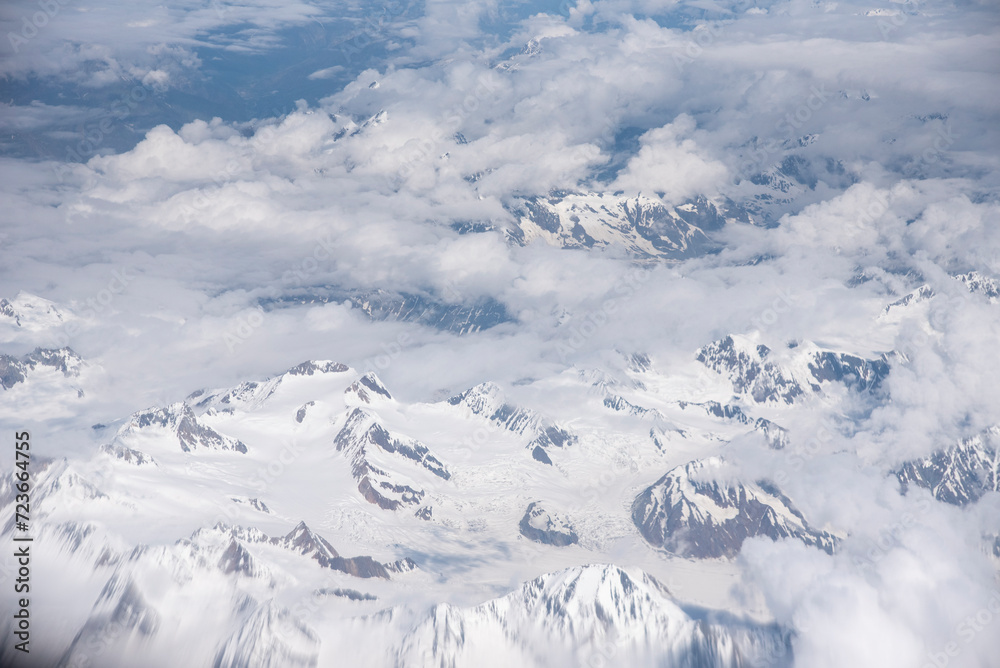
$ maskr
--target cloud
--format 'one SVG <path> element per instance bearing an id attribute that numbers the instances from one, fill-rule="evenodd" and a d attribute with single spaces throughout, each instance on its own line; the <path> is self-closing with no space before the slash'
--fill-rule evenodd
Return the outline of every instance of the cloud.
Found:
<path id="1" fill-rule="evenodd" d="M 715 192 L 717 184 L 727 179 L 727 171 L 723 163 L 700 156 L 697 143 L 688 136 L 694 131 L 694 121 L 690 116 L 681 115 L 672 123 L 645 133 L 640 139 L 641 147 L 635 157 L 630 159 L 625 169 L 611 185 L 612 189 L 632 192 L 649 191 L 666 193 L 666 200 L 678 204 L 691 197 Z"/>
<path id="2" fill-rule="evenodd" d="M 761 2 L 757 13 L 744 2 L 686 4 L 658 2 L 583 2 L 542 14 L 492 3 L 430 2 L 425 12 L 397 3 L 383 24 L 304 3 L 179 7 L 65 5 L 1 70 L 13 81 L 35 76 L 60 81 L 79 78 L 92 96 L 124 77 L 157 101 L 185 88 L 227 54 L 277 54 L 290 26 L 315 26 L 314 54 L 274 90 L 314 84 L 310 98 L 249 121 L 224 108 L 191 121 L 156 108 L 139 141 L 118 150 L 110 142 L 114 129 L 138 124 L 141 110 L 87 97 L 20 99 L 3 108 L 3 129 L 44 139 L 69 137 L 79 164 L 40 159 L 0 158 L 6 222 L 0 234 L 0 298 L 26 289 L 76 313 L 80 328 L 11 336 L 17 351 L 64 341 L 105 370 L 87 403 L 67 407 L 60 447 L 71 454 L 92 422 L 118 418 L 141 406 L 178 400 L 194 389 L 267 376 L 309 358 L 333 358 L 358 366 L 393 351 L 385 379 L 400 397 L 423 401 L 488 380 L 521 385 L 544 406 L 579 411 L 572 379 L 616 350 L 650 352 L 668 386 L 686 377 L 698 348 L 731 332 L 752 335 L 777 352 L 806 341 L 865 357 L 901 350 L 885 385 L 892 399 L 878 404 L 846 398 L 761 413 L 786 427 L 799 450 L 768 452 L 750 441 L 728 445 L 734 466 L 762 477 L 784 470 L 828 421 L 839 426 L 803 462 L 786 489 L 808 516 L 844 536 L 843 549 L 832 556 L 791 543 L 750 542 L 739 567 L 777 620 L 793 628 L 800 665 L 924 665 L 954 641 L 963 649 L 950 665 L 982 664 L 994 633 L 967 634 L 961 620 L 989 606 L 995 568 L 980 551 L 983 533 L 998 526 L 995 497 L 963 512 L 899 490 L 886 473 L 901 460 L 923 456 L 1000 420 L 997 345 L 1000 309 L 951 277 L 975 269 L 1000 277 L 996 101 L 996 23 L 987 4 L 869 16 L 866 3 Z M 516 245 L 503 235 L 524 198 L 587 190 L 639 192 L 676 204 L 700 195 L 740 202 L 770 226 L 732 224 L 712 234 L 720 252 L 692 260 L 641 267 L 620 253 Z M 463 338 L 410 322 L 372 322 L 358 309 L 323 297 L 378 289 L 414 294 L 451 304 L 497 299 L 517 320 Z M 938 295 L 894 321 L 878 319 L 883 307 L 927 282 Z M 122 270 L 133 278 L 105 305 L 98 299 Z M 5 6 L 5 35 L 34 4 Z M 461 235 L 462 222 L 496 229 Z M 263 99 L 272 80 L 244 93 Z M 896 531 L 907 512 L 918 520 Z M 504 30 L 483 32 L 493 18 Z M 348 50 L 359 39 L 370 52 Z"/>

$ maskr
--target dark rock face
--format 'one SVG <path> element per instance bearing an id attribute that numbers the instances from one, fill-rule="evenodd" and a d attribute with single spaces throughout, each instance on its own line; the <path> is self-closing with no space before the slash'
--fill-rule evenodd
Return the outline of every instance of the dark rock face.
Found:
<path id="1" fill-rule="evenodd" d="M 1000 281 L 984 275 L 977 271 L 973 271 L 957 275 L 953 278 L 955 278 L 963 283 L 970 292 L 983 295 L 990 303 L 996 303 L 1000 298 Z"/>
<path id="2" fill-rule="evenodd" d="M 620 396 L 610 394 L 603 399 L 603 405 L 612 410 L 643 418 L 658 419 L 662 419 L 662 414 L 656 410 L 643 407 L 632 403 Z"/>
<path id="3" fill-rule="evenodd" d="M 323 567 L 343 572 L 356 577 L 366 578 L 377 577 L 389 580 L 389 574 L 384 565 L 367 556 L 348 558 L 341 557 L 329 542 L 311 530 L 304 522 L 300 522 L 288 535 L 278 538 L 271 538 L 270 542 L 316 560 Z"/>
<path id="4" fill-rule="evenodd" d="M 301 424 L 304 420 L 308 412 L 308 409 L 315 405 L 315 401 L 310 401 L 302 405 L 297 411 L 295 419 L 297 423 Z"/>
<path id="5" fill-rule="evenodd" d="M 21 326 L 20 315 L 8 299 L 0 299 L 0 315 L 14 320 L 17 326 Z"/>
<path id="6" fill-rule="evenodd" d="M 938 451 L 925 459 L 906 462 L 894 472 L 904 491 L 911 484 L 929 489 L 935 498 L 944 502 L 962 506 L 977 502 L 985 493 L 1000 491 L 1000 460 L 997 455 L 1000 442 L 1000 427 L 993 427 L 980 434 L 964 440 L 955 446 Z"/>
<path id="7" fill-rule="evenodd" d="M 333 440 L 337 450 L 343 452 L 349 457 L 352 467 L 352 475 L 358 482 L 358 489 L 367 501 L 387 510 L 396 510 L 403 506 L 418 505 L 424 497 L 424 491 L 394 481 L 391 473 L 370 463 L 368 455 L 370 449 L 377 448 L 385 452 L 398 455 L 421 466 L 442 479 L 448 480 L 451 474 L 443 464 L 431 454 L 427 447 L 415 440 L 394 437 L 365 409 L 354 409 L 348 416 L 344 426 Z"/>
<path id="8" fill-rule="evenodd" d="M 389 563 L 384 564 L 387 571 L 391 573 L 403 573 L 410 572 L 417 569 L 418 565 L 413 560 L 406 556 L 405 558 Z"/>
<path id="9" fill-rule="evenodd" d="M 233 538 L 218 562 L 218 566 L 224 573 L 228 574 L 237 573 L 253 577 L 258 571 L 253 558 L 247 550 L 238 542 Z"/>
<path id="10" fill-rule="evenodd" d="M 0 385 L 5 389 L 9 389 L 16 384 L 24 381 L 27 376 L 27 369 L 25 364 L 15 357 L 7 355 L 0 355 Z"/>
<path id="11" fill-rule="evenodd" d="M 391 399 L 392 398 L 389 392 L 377 377 L 372 373 L 366 373 L 359 381 L 363 386 L 367 388 L 375 394 L 380 395 L 387 399 Z"/>
<path id="12" fill-rule="evenodd" d="M 695 406 L 703 409 L 708 414 L 723 419 L 734 420 L 742 424 L 748 424 L 752 421 L 739 406 L 729 404 L 723 405 L 716 401 L 708 401 L 699 403 L 685 402 L 682 401 L 678 404 L 681 409 L 685 409 L 689 406 Z"/>
<path id="13" fill-rule="evenodd" d="M 377 376 L 373 373 L 369 372 L 349 386 L 345 391 L 345 395 L 355 395 L 365 403 L 371 403 L 374 397 L 381 397 L 388 400 L 392 399 L 391 395 Z"/>
<path id="14" fill-rule="evenodd" d="M 817 381 L 835 381 L 843 383 L 852 389 L 859 391 L 873 391 L 878 389 L 885 378 L 889 375 L 890 369 L 886 356 L 877 360 L 866 360 L 849 354 L 826 352 L 816 354 L 813 361 L 809 365 L 810 372 Z"/>
<path id="15" fill-rule="evenodd" d="M 212 449 L 226 450 L 230 449 L 242 453 L 247 453 L 247 446 L 237 439 L 234 444 L 214 430 L 200 423 L 189 410 L 181 419 L 177 425 L 177 435 L 180 440 L 182 449 L 186 452 L 198 447 L 206 447 Z"/>
<path id="16" fill-rule="evenodd" d="M 576 437 L 560 427 L 553 425 L 548 425 L 543 428 L 541 432 L 529 445 L 529 447 L 539 447 L 543 448 L 550 447 L 562 447 L 570 445 L 576 442 Z"/>
<path id="17" fill-rule="evenodd" d="M 540 462 L 548 465 L 552 465 L 552 461 L 546 453 L 544 449 L 537 445 L 532 451 L 532 458 Z"/>
<path id="18" fill-rule="evenodd" d="M 331 559 L 339 556 L 334 547 L 326 540 L 314 532 L 302 521 L 286 535 L 279 539 L 272 539 L 272 541 L 300 554 Z"/>
<path id="19" fill-rule="evenodd" d="M 373 483 L 371 474 L 382 476 L 387 476 L 385 471 L 368 466 L 366 473 L 359 481 L 358 489 L 367 501 L 385 510 L 396 510 L 405 505 L 415 505 L 421 502 L 425 494 L 422 490 L 415 489 L 407 485 L 393 484 L 384 480 L 377 480 Z M 390 493 L 399 499 L 393 499 L 385 495 Z"/>
<path id="20" fill-rule="evenodd" d="M 314 593 L 319 596 L 336 596 L 348 599 L 354 601 L 373 601 L 378 600 L 378 597 L 370 594 L 360 592 L 354 589 L 338 588 L 321 588 Z"/>
<path id="21" fill-rule="evenodd" d="M 755 352 L 738 349 L 732 336 L 728 336 L 701 349 L 697 354 L 697 359 L 711 369 L 730 378 L 734 391 L 739 394 L 749 394 L 757 403 L 774 402 L 793 403 L 795 398 L 802 395 L 803 391 L 799 383 L 775 364 L 764 359 L 771 351 L 765 346 L 758 346 Z"/>
<path id="22" fill-rule="evenodd" d="M 334 558 L 326 562 L 320 561 L 321 565 L 343 572 L 356 577 L 365 578 L 369 578 L 376 577 L 385 579 L 389 579 L 389 574 L 384 565 L 367 556 L 361 556 L 347 559 L 340 557 Z"/>
<path id="23" fill-rule="evenodd" d="M 700 558 L 736 557 L 745 539 L 756 536 L 766 536 L 774 539 L 795 538 L 830 553 L 834 548 L 834 539 L 830 534 L 812 529 L 801 514 L 774 485 L 763 481 L 755 483 L 723 483 L 709 478 L 721 462 L 717 460 L 706 460 L 675 468 L 638 496 L 633 504 L 632 517 L 640 532 L 650 544 L 682 556 Z"/>
<path id="24" fill-rule="evenodd" d="M 387 452 L 398 454 L 417 463 L 444 480 L 448 480 L 450 475 L 443 463 L 431 454 L 427 447 L 415 440 L 405 440 L 393 437 L 379 422 L 372 422 L 365 430 L 362 425 L 372 420 L 370 414 L 361 409 L 355 409 L 348 417 L 345 425 L 335 438 L 337 449 L 342 450 L 360 443 L 365 446 L 374 445 Z"/>
<path id="25" fill-rule="evenodd" d="M 556 546 L 564 546 L 577 543 L 578 537 L 569 524 L 553 517 L 537 501 L 529 504 L 519 524 L 520 533 L 527 538 L 536 542 Z"/>

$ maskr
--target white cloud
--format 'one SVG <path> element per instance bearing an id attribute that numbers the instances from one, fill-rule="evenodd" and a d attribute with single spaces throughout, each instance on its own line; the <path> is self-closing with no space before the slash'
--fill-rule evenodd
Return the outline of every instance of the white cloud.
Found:
<path id="1" fill-rule="evenodd" d="M 664 192 L 666 200 L 678 204 L 695 195 L 714 194 L 719 185 L 727 179 L 727 169 L 721 162 L 709 159 L 702 155 L 695 140 L 690 137 L 695 131 L 694 121 L 690 116 L 682 115 L 669 124 L 649 131 L 640 138 L 641 146 L 637 155 L 630 160 L 626 168 L 611 185 L 611 189 L 621 189 L 631 192 Z"/>

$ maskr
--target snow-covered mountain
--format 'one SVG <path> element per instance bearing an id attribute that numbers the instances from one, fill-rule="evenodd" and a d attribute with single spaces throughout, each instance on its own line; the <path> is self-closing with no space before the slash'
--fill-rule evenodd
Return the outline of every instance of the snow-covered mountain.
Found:
<path id="1" fill-rule="evenodd" d="M 538 501 L 534 501 L 527 507 L 519 525 L 520 535 L 537 542 L 557 546 L 563 546 L 577 543 L 579 539 L 570 522 L 559 516 L 551 513 Z"/>
<path id="2" fill-rule="evenodd" d="M 464 409 L 474 415 L 484 417 L 499 427 L 515 434 L 527 436 L 531 440 L 526 444 L 534 459 L 550 465 L 552 448 L 560 448 L 574 444 L 577 438 L 570 432 L 530 409 L 522 408 L 508 402 L 501 388 L 492 382 L 487 382 L 476 386 L 460 394 L 449 398 L 447 403 Z"/>
<path id="3" fill-rule="evenodd" d="M 124 451 L 117 446 L 125 446 L 150 436 L 157 436 L 162 433 L 169 434 L 184 452 L 200 449 L 219 450 L 228 450 L 240 453 L 247 453 L 247 446 L 239 440 L 220 433 L 196 417 L 191 407 L 184 403 L 176 403 L 163 408 L 152 408 L 135 413 L 119 430 L 115 438 L 115 454 Z"/>
<path id="4" fill-rule="evenodd" d="M 56 372 L 67 378 L 73 378 L 78 377 L 84 362 L 72 349 L 65 347 L 58 349 L 49 349 L 37 348 L 31 353 L 18 357 L 4 354 L 0 354 L 0 388 L 6 390 L 12 388 L 16 384 L 25 382 L 37 373 Z"/>
<path id="5" fill-rule="evenodd" d="M 765 536 L 773 539 L 794 538 L 832 553 L 835 542 L 831 534 L 813 529 L 788 498 L 772 483 L 766 481 L 746 482 L 727 479 L 733 472 L 726 471 L 721 457 L 687 463 L 671 470 L 637 497 L 632 507 L 632 517 L 643 536 L 650 544 L 683 556 L 699 558 L 735 557 L 748 537 Z"/>
<path id="6" fill-rule="evenodd" d="M 60 308 L 52 301 L 22 291 L 13 299 L 0 299 L 0 325 L 19 330 L 40 331 L 61 326 L 73 320 L 73 316 L 68 312 Z"/>
<path id="7" fill-rule="evenodd" d="M 941 501 L 962 506 L 976 502 L 986 493 L 1000 491 L 1000 426 L 995 426 L 977 435 L 967 438 L 952 446 L 938 451 L 923 459 L 906 462 L 894 472 L 904 491 L 911 484 L 929 489 L 935 498 Z"/>
<path id="8" fill-rule="evenodd" d="M 358 489 L 366 500 L 386 510 L 395 510 L 405 506 L 418 506 L 425 496 L 425 492 L 412 486 L 412 482 L 397 470 L 390 473 L 389 457 L 407 459 L 445 481 L 451 477 L 445 465 L 433 455 L 425 445 L 413 439 L 392 434 L 384 427 L 372 413 L 364 409 L 356 408 L 349 413 L 341 429 L 334 438 L 336 450 L 344 453 L 351 463 L 351 474 L 358 482 Z"/>
<path id="9" fill-rule="evenodd" d="M 721 228 L 728 222 L 747 221 L 746 215 L 731 202 L 716 203 L 701 197 L 675 207 L 667 207 L 658 199 L 644 196 L 628 197 L 603 193 L 553 193 L 546 197 L 533 197 L 519 201 L 514 207 L 517 225 L 506 232 L 513 242 L 524 245 L 540 238 L 549 244 L 567 248 L 616 248 L 640 258 L 682 259 L 710 252 L 718 246 L 710 239 L 710 233 Z"/>
<path id="10" fill-rule="evenodd" d="M 994 304 L 1000 301 L 1000 281 L 990 277 L 978 271 L 971 271 L 951 276 L 955 280 L 961 283 L 971 294 L 980 296 L 989 303 Z M 925 283 L 885 306 L 880 316 L 883 320 L 907 312 L 918 305 L 931 301 L 937 294 L 929 284 Z"/>
<path id="11" fill-rule="evenodd" d="M 876 393 L 890 372 L 893 355 L 885 353 L 876 359 L 867 359 L 847 353 L 823 350 L 812 344 L 797 344 L 779 357 L 766 345 L 754 342 L 746 336 L 729 335 L 698 350 L 696 358 L 708 368 L 726 377 L 731 381 L 734 393 L 760 404 L 790 404 L 811 394 L 821 393 L 826 383 L 839 383 L 856 392 Z"/>
<path id="12" fill-rule="evenodd" d="M 733 668 L 763 664 L 775 668 L 791 664 L 790 639 L 779 629 L 738 622 L 696 618 L 680 607 L 663 585 L 642 571 L 603 565 L 590 565 L 571 568 L 534 579 L 507 595 L 472 608 L 460 608 L 449 605 L 436 606 L 405 638 L 398 656 L 398 666 L 486 666 L 565 667 L 587 665 L 644 666 L 682 666 L 690 668 Z"/>
<path id="13" fill-rule="evenodd" d="M 469 665 L 489 644 L 535 619 L 569 658 L 615 646 L 613 662 L 674 660 L 683 665 L 743 665 L 754 651 L 787 658 L 788 633 L 720 617 L 715 625 L 683 611 L 642 572 L 611 567 L 573 567 L 563 559 L 599 561 L 603 544 L 636 535 L 618 499 L 597 497 L 580 504 L 615 469 L 627 491 L 641 468 L 619 466 L 621 453 L 593 429 L 569 432 L 537 410 L 510 402 L 497 384 L 485 382 L 446 401 L 406 404 L 395 398 L 379 377 L 330 361 L 307 361 L 272 377 L 192 393 L 185 401 L 135 412 L 107 439 L 105 427 L 93 430 L 94 450 L 91 459 L 36 461 L 33 468 L 36 539 L 49 545 L 58 568 L 80 579 L 74 605 L 59 613 L 67 620 L 52 640 L 53 665 L 73 666 L 88 659 L 113 668 L 141 664 L 159 668 L 154 655 L 198 665 L 326 665 L 346 650 L 339 639 L 346 625 L 385 640 L 370 665 Z M 662 462 L 686 436 L 680 428 L 660 435 L 671 443 L 658 448 L 646 437 L 651 422 L 640 415 L 606 411 L 634 422 L 638 440 L 627 447 Z M 638 379 L 660 382 L 648 358 L 640 357 L 604 377 L 605 386 L 652 395 Z M 417 582 L 426 602 L 441 604 L 472 563 L 475 573 L 463 601 L 495 599 L 471 609 L 446 602 L 426 617 L 411 605 Z M 555 657 L 525 632 L 497 655 L 543 666 Z M 474 582 L 513 560 L 539 579 L 505 595 L 513 584 L 506 578 L 483 591 Z M 578 391 L 600 410 L 604 395 L 587 375 L 577 375 Z M 9 519 L 16 494 L 7 477 L 0 484 L 0 505 Z M 713 415 L 699 416 L 666 403 L 670 421 L 684 415 L 727 423 Z M 449 635 L 441 620 L 469 629 L 464 641 Z M 487 432 L 485 446 L 468 449 L 468 436 Z M 535 459 L 556 451 L 555 465 L 540 467 Z M 643 560 L 662 569 L 662 557 L 650 549 Z M 183 613 L 199 608 L 197 634 Z M 491 617 L 499 605 L 510 612 L 502 621 Z M 1 527 L 4 537 L 15 531 L 12 518 Z M 667 618 L 677 634 L 662 635 Z M 193 633 L 198 639 L 171 650 Z"/>
<path id="14" fill-rule="evenodd" d="M 964 284 L 971 293 L 981 295 L 987 299 L 990 303 L 997 303 L 1000 299 L 1000 281 L 994 278 L 989 277 L 978 271 L 972 271 L 955 275 L 954 278 Z"/>

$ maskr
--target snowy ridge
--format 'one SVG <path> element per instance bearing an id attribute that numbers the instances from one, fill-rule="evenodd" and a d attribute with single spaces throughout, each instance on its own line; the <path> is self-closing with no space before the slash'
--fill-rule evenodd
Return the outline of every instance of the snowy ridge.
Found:
<path id="1" fill-rule="evenodd" d="M 908 293 L 899 299 L 885 306 L 880 317 L 884 317 L 894 312 L 909 306 L 925 302 L 934 296 L 935 292 L 929 285 L 925 284 L 920 286 L 915 290 Z"/>
<path id="2" fill-rule="evenodd" d="M 349 412 L 343 426 L 334 438 L 336 450 L 345 454 L 350 462 L 352 475 L 358 482 L 358 488 L 367 501 L 387 510 L 395 510 L 403 506 L 419 504 L 426 492 L 412 487 L 413 483 L 403 475 L 388 469 L 398 457 L 390 458 L 384 455 L 394 455 L 410 460 L 440 478 L 447 480 L 451 477 L 446 467 L 424 445 L 413 439 L 392 434 L 382 425 L 374 414 L 364 409 L 356 408 Z"/>
<path id="3" fill-rule="evenodd" d="M 188 396 L 187 401 L 200 411 L 211 410 L 231 413 L 238 409 L 244 411 L 253 411 L 259 409 L 278 389 L 289 378 L 319 374 L 340 374 L 349 371 L 349 367 L 344 364 L 323 360 L 321 361 L 306 361 L 289 369 L 283 374 L 261 381 L 247 381 L 233 388 L 209 391 L 199 390 Z"/>
<path id="4" fill-rule="evenodd" d="M 977 271 L 972 271 L 962 274 L 956 275 L 954 278 L 962 282 L 971 293 L 983 295 L 991 303 L 997 303 L 1000 299 L 1000 282 Z"/>
<path id="5" fill-rule="evenodd" d="M 642 196 L 628 198 L 603 193 L 570 194 L 556 193 L 548 197 L 535 197 L 522 200 L 514 213 L 518 218 L 517 228 L 507 232 L 512 240 L 524 245 L 536 239 L 542 239 L 551 245 L 567 248 L 620 248 L 637 257 L 677 259 L 691 257 L 709 252 L 715 246 L 706 234 L 738 219 L 724 206 L 701 198 L 676 207 L 667 207 L 660 200 Z"/>
<path id="6" fill-rule="evenodd" d="M 124 447 L 139 436 L 169 434 L 175 438 L 182 451 L 189 452 L 199 449 L 220 450 L 247 453 L 247 446 L 239 440 L 219 433 L 196 417 L 190 406 L 183 403 L 176 403 L 164 408 L 151 408 L 133 414 L 128 422 L 119 429 L 111 448 L 116 448 L 124 443 Z"/>
<path id="7" fill-rule="evenodd" d="M 12 300 L 0 299 L 0 323 L 16 328 L 34 332 L 60 326 L 73 319 L 70 314 L 58 308 L 54 302 L 23 291 Z"/>
<path id="8" fill-rule="evenodd" d="M 563 667 L 587 665 L 599 657 L 604 665 L 647 665 L 729 668 L 752 665 L 755 657 L 767 656 L 771 667 L 778 668 L 790 664 L 789 640 L 775 628 L 733 624 L 727 627 L 691 618 L 674 600 L 661 584 L 640 570 L 601 565 L 577 566 L 545 575 L 526 583 L 509 595 L 466 609 L 444 604 L 438 606 L 405 638 L 396 662 L 400 666 L 488 666 Z"/>
<path id="9" fill-rule="evenodd" d="M 137 450 L 133 449 L 118 441 L 103 445 L 100 449 L 107 455 L 128 464 L 139 466 L 151 465 L 156 466 L 155 460 L 150 456 Z"/>
<path id="10" fill-rule="evenodd" d="M 476 577 L 491 577 L 495 564 L 545 553 L 549 572 L 563 567 L 560 556 L 601 560 L 593 541 L 635 534 L 622 506 L 579 509 L 571 501 L 606 470 L 588 459 L 619 444 L 663 461 L 644 437 L 652 424 L 637 418 L 633 442 L 604 440 L 589 431 L 580 446 L 566 451 L 557 467 L 539 467 L 524 456 L 524 446 L 546 449 L 576 439 L 535 410 L 514 406 L 492 382 L 477 386 L 452 401 L 405 405 L 392 398 L 380 380 L 331 363 L 309 362 L 271 380 L 193 397 L 208 404 L 181 403 L 134 413 L 111 440 L 80 461 L 36 462 L 37 536 L 52 546 L 61 566 L 88 579 L 64 633 L 52 646 L 72 666 L 88 657 L 96 666 L 168 666 L 158 656 L 188 665 L 324 665 L 339 656 L 345 627 L 382 639 L 370 665 L 423 665 L 412 644 L 425 629 L 423 611 L 463 586 L 441 556 L 456 547 L 474 564 Z M 741 635 L 745 627 L 729 620 L 710 633 L 702 620 L 684 617 L 685 639 L 662 641 L 657 626 L 611 612 L 606 598 L 625 595 L 593 590 L 574 603 L 594 620 L 579 624 L 541 618 L 566 601 L 519 601 L 506 621 L 488 621 L 485 636 L 477 636 L 473 625 L 458 649 L 443 640 L 424 663 L 447 666 L 453 655 L 460 665 L 497 665 L 490 648 L 500 641 L 499 656 L 518 665 L 547 665 L 563 656 L 584 660 L 594 651 L 610 651 L 625 664 L 681 655 L 692 665 L 739 665 L 762 637 L 783 643 L 778 633 Z M 486 421 L 503 431 L 502 437 L 463 460 L 461 439 Z M 631 496 L 639 464 L 623 454 L 616 471 Z M 560 635 L 547 645 L 531 632 L 528 618 Z M 592 385 L 583 377 L 573 391 L 599 408 Z M 636 390 L 636 396 L 656 400 L 658 376 L 647 374 L 651 389 Z M 9 481 L 0 481 L 0 500 L 13 501 Z M 677 431 L 668 449 L 684 448 L 687 436 Z M 467 624 L 466 609 L 439 607 Z M 646 373 L 641 358 L 622 373 Z M 183 612 L 198 606 L 197 625 Z M 675 417 L 670 400 L 655 404 Z M 504 634 L 503 627 L 523 634 L 523 641 Z M 99 656 L 87 651 L 98 642 L 105 648 Z M 91 522 L 65 521 L 83 513 Z M 409 433 L 436 444 L 433 451 Z M 301 600 L 313 607 L 301 615 Z"/>
<path id="11" fill-rule="evenodd" d="M 72 349 L 65 347 L 58 349 L 50 349 L 36 348 L 33 352 L 18 358 L 10 355 L 0 354 L 0 388 L 9 389 L 19 383 L 25 382 L 35 373 L 45 367 L 61 372 L 64 377 L 70 378 L 79 376 L 83 361 Z"/>
<path id="12" fill-rule="evenodd" d="M 757 403 L 778 404 L 792 404 L 800 397 L 805 397 L 808 393 L 822 393 L 824 383 L 837 382 L 856 392 L 877 392 L 890 371 L 890 365 L 893 355 L 886 353 L 873 361 L 853 355 L 824 350 L 810 344 L 800 346 L 782 362 L 777 361 L 770 348 L 765 345 L 756 343 L 744 336 L 730 335 L 698 350 L 695 358 L 710 369 L 727 377 L 731 381 L 734 393 L 748 398 Z"/>
<path id="13" fill-rule="evenodd" d="M 349 386 L 345 391 L 345 395 L 365 404 L 370 404 L 374 401 L 383 400 L 392 400 L 392 396 L 376 374 L 372 372 L 368 372 L 363 376 Z"/>
<path id="14" fill-rule="evenodd" d="M 272 537 L 253 527 L 228 526 L 221 523 L 212 529 L 203 529 L 194 533 L 189 541 L 179 543 L 196 545 L 209 544 L 227 547 L 222 557 L 227 564 L 238 563 L 251 563 L 259 572 L 255 577 L 268 572 L 267 567 L 255 565 L 265 557 L 252 557 L 252 551 L 246 551 L 245 545 L 272 545 L 318 563 L 320 567 L 342 572 L 353 577 L 390 579 L 390 573 L 402 573 L 416 569 L 416 564 L 409 558 L 386 564 L 377 561 L 370 556 L 342 557 L 331 543 L 311 529 L 305 522 L 301 521 L 285 535 Z"/>
<path id="15" fill-rule="evenodd" d="M 736 557 L 745 539 L 757 536 L 766 536 L 772 539 L 795 538 L 829 552 L 834 549 L 834 539 L 830 534 L 812 529 L 801 514 L 773 484 L 763 481 L 751 483 L 720 480 L 724 462 L 721 458 L 715 457 L 689 463 L 671 470 L 636 498 L 632 508 L 632 517 L 641 534 L 650 544 L 682 556 L 700 558 Z"/>
<path id="16" fill-rule="evenodd" d="M 1000 281 L 989 277 L 978 271 L 972 271 L 960 274 L 956 274 L 952 278 L 961 283 L 970 293 L 983 296 L 989 303 L 994 304 L 1000 302 Z M 936 291 L 928 284 L 924 283 L 902 297 L 885 306 L 879 317 L 883 319 L 900 311 L 905 311 L 914 306 L 928 302 L 937 295 Z"/>
<path id="17" fill-rule="evenodd" d="M 495 383 L 485 382 L 449 399 L 448 404 L 463 407 L 475 415 L 482 416 L 504 429 L 518 435 L 531 435 L 531 441 L 526 445 L 535 460 L 548 464 L 552 463 L 547 451 L 554 447 L 560 448 L 577 442 L 575 436 L 532 410 L 518 407 L 506 401 L 503 391 Z"/>
<path id="18" fill-rule="evenodd" d="M 38 458 L 32 464 L 33 487 L 30 493 L 34 507 L 33 517 L 38 520 L 48 517 L 52 511 L 61 508 L 72 508 L 110 500 L 109 496 L 90 481 L 79 474 L 65 459 L 55 460 Z M 8 508 L 12 511 L 7 513 L 0 535 L 5 535 L 13 531 L 15 522 L 13 508 L 17 494 L 14 475 L 0 478 L 0 508 Z"/>
<path id="19" fill-rule="evenodd" d="M 994 426 L 949 448 L 937 451 L 925 459 L 906 462 L 894 472 L 904 491 L 911 484 L 929 489 L 935 498 L 941 501 L 962 506 L 976 502 L 986 493 L 1000 491 L 1000 447 L 1000 426 Z"/>

